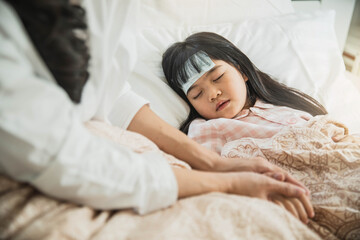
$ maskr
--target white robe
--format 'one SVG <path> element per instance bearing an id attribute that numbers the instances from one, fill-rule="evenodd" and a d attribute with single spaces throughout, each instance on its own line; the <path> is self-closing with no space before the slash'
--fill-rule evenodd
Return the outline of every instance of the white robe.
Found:
<path id="1" fill-rule="evenodd" d="M 138 154 L 125 147 L 116 146 L 93 135 L 83 126 L 83 122 L 92 119 L 98 119 L 126 129 L 135 114 L 147 101 L 133 92 L 126 81 L 136 60 L 136 55 L 132 46 L 123 46 L 123 39 L 134 37 L 126 32 L 126 22 L 129 16 L 122 14 L 137 1 L 82 1 L 87 13 L 91 54 L 90 77 L 84 88 L 80 105 L 73 104 L 64 90 L 58 86 L 53 77 L 40 58 L 15 11 L 4 1 L 0 0 L 0 172 L 20 181 L 28 182 L 43 192 L 52 196 L 101 209 L 112 209 L 133 208 L 142 214 L 171 205 L 177 200 L 177 183 L 171 168 L 162 155 L 155 153 Z M 120 53 L 123 58 L 123 62 L 115 61 Z"/>

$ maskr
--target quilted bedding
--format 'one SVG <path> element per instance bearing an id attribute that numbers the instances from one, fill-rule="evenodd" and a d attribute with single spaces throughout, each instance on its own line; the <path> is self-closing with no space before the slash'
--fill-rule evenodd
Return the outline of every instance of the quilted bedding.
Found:
<path id="1" fill-rule="evenodd" d="M 247 158 L 257 156 L 261 156 L 266 158 L 271 162 L 285 169 L 309 188 L 311 192 L 312 201 L 315 211 L 315 218 L 310 221 L 309 226 L 323 238 L 328 239 L 360 239 L 360 138 L 354 135 L 354 141 L 334 142 L 331 137 L 340 134 L 347 134 L 348 130 L 344 125 L 333 120 L 326 116 L 317 116 L 308 122 L 306 126 L 302 127 L 290 127 L 285 129 L 271 138 L 265 139 L 244 138 L 239 140 L 228 142 L 224 147 L 221 154 L 228 157 L 236 157 Z"/>
<path id="2" fill-rule="evenodd" d="M 104 211 L 63 201 L 44 195 L 28 184 L 16 182 L 4 176 L 0 176 L 0 239 L 150 239 L 206 239 L 210 240 L 235 239 L 318 239 L 322 238 L 329 239 L 344 238 L 349 239 L 359 237 L 359 170 L 360 146 L 355 144 L 334 144 L 329 141 L 328 136 L 344 129 L 323 119 L 325 121 L 318 121 L 304 129 L 290 129 L 267 141 L 250 140 L 229 143 L 223 153 L 230 156 L 261 155 L 284 167 L 304 182 L 312 192 L 312 198 L 316 211 L 316 218 L 309 224 L 310 228 L 298 220 L 289 213 L 273 203 L 258 199 L 219 193 L 214 193 L 182 199 L 171 207 L 141 216 L 130 210 Z M 119 144 L 127 145 L 138 152 L 151 151 L 160 151 L 154 144 L 143 136 L 95 121 L 85 124 L 93 133 Z M 170 163 L 175 166 L 190 169 L 189 165 L 169 155 L 163 153 Z"/>

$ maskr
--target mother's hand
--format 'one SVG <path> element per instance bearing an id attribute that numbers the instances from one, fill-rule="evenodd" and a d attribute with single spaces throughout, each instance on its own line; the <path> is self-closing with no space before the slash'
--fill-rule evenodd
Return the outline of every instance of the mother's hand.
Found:
<path id="1" fill-rule="evenodd" d="M 239 158 L 229 158 L 221 157 L 220 159 L 214 167 L 215 171 L 225 172 L 232 171 L 230 172 L 237 171 L 243 172 L 241 171 L 253 172 L 267 175 L 268 176 L 280 181 L 284 181 L 298 186 L 304 189 L 307 195 L 311 194 L 310 193 L 309 189 L 303 184 L 290 175 L 290 174 L 283 169 L 271 163 L 267 159 L 260 157 L 256 157 L 247 159 Z"/>
<path id="2" fill-rule="evenodd" d="M 270 201 L 283 206 L 293 214 L 305 223 L 307 223 L 307 219 L 308 217 L 312 218 L 314 215 L 314 211 L 311 203 L 309 197 L 305 195 L 305 191 L 304 190 L 293 185 L 285 182 L 280 182 L 268 177 L 261 174 L 248 172 L 243 172 L 241 173 L 230 173 L 226 176 L 230 179 L 230 184 L 227 185 L 229 186 L 226 192 L 230 193 L 254 197 Z"/>
<path id="3" fill-rule="evenodd" d="M 173 167 L 173 169 L 178 185 L 178 197 L 180 198 L 212 192 L 220 192 L 259 198 L 273 202 L 285 208 L 305 222 L 306 222 L 306 217 L 312 217 L 314 213 L 309 197 L 305 195 L 305 191 L 303 188 L 287 182 L 278 181 L 262 174 L 251 172 L 211 172 L 185 169 Z"/>

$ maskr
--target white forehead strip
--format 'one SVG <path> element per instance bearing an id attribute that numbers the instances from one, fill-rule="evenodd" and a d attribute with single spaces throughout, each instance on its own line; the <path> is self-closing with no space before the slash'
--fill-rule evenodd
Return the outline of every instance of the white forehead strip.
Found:
<path id="1" fill-rule="evenodd" d="M 201 51 L 199 51 L 190 57 L 184 64 L 185 70 L 189 76 L 189 79 L 182 85 L 182 89 L 185 94 L 187 94 L 189 89 L 198 79 L 215 66 L 215 64 L 205 52 Z M 193 63 L 199 67 L 200 71 L 199 73 L 195 68 L 194 69 Z"/>

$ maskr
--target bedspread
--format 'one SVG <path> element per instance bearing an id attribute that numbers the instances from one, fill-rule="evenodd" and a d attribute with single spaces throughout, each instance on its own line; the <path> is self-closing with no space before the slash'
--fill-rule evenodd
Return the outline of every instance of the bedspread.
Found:
<path id="1" fill-rule="evenodd" d="M 334 142 L 331 137 L 338 134 L 347 134 L 347 128 L 342 124 L 332 120 L 326 116 L 317 116 L 308 122 L 305 127 L 288 127 L 276 135 L 271 138 L 263 139 L 245 138 L 229 142 L 223 147 L 221 155 L 229 157 L 240 157 L 246 159 L 250 157 L 259 156 L 265 157 L 271 162 L 285 169 L 309 188 L 311 192 L 312 201 L 315 211 L 315 218 L 311 220 L 309 226 L 325 239 L 360 239 L 360 137 L 358 142 Z"/>
<path id="2" fill-rule="evenodd" d="M 184 239 L 188 240 L 195 239 L 213 240 L 234 239 L 320 239 L 313 231 L 289 213 L 273 203 L 258 199 L 219 193 L 214 193 L 182 199 L 171 207 L 141 216 L 130 210 L 114 211 L 106 211 L 96 210 L 89 207 L 70 203 L 52 198 L 41 193 L 34 188 L 27 184 L 16 182 L 4 176 L 0 176 L 0 239 L 19 239 L 34 240 L 49 239 L 53 240 L 62 239 L 104 239 L 109 240 L 113 239 L 120 240 L 124 239 L 169 240 Z M 98 122 L 91 122 L 86 125 L 93 133 L 109 139 L 116 143 L 129 146 L 136 152 L 153 151 L 160 151 L 151 141 L 140 135 L 117 128 Z M 171 156 L 164 153 L 171 165 L 191 169 L 187 164 Z"/>

